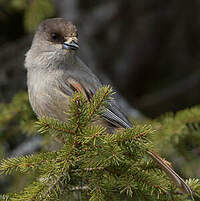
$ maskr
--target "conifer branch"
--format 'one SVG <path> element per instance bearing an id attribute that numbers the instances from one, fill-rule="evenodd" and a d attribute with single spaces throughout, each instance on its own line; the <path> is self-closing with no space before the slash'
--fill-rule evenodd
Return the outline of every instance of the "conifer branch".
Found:
<path id="1" fill-rule="evenodd" d="M 151 137 L 154 132 L 151 126 L 137 125 L 130 129 L 121 129 L 115 134 L 109 134 L 104 127 L 93 123 L 105 109 L 110 99 L 111 90 L 108 86 L 101 89 L 88 101 L 84 95 L 80 93 L 74 94 L 70 101 L 69 110 L 67 114 L 69 117 L 67 121 L 63 122 L 50 118 L 45 117 L 40 119 L 37 123 L 37 128 L 42 135 L 59 137 L 63 143 L 63 147 L 59 150 L 22 157 L 3 160 L 0 166 L 2 173 L 9 174 L 15 171 L 26 173 L 37 169 L 38 174 L 34 182 L 26 187 L 21 192 L 10 194 L 7 200 L 12 201 L 41 201 L 45 200 L 52 201 L 57 200 L 64 192 L 69 193 L 73 191 L 79 191 L 92 201 L 102 200 L 127 200 L 132 198 L 136 201 L 142 201 L 146 199 L 152 201 L 158 200 L 167 201 L 175 200 L 184 201 L 189 201 L 188 197 L 180 194 L 166 176 L 152 161 L 147 155 L 147 151 L 152 149 Z M 198 179 L 196 180 L 189 180 L 188 183 L 193 189 L 195 195 L 200 195 L 200 184 Z"/>
<path id="2" fill-rule="evenodd" d="M 36 121 L 36 126 L 39 132 L 39 133 L 44 134 L 49 134 L 49 132 L 53 134 L 59 134 L 57 133 L 64 134 L 62 133 L 69 134 L 74 134 L 75 132 L 71 128 L 66 122 L 62 122 L 58 120 L 52 118 L 46 117 L 42 117 L 42 119 L 41 117 L 37 123 Z"/>
<path id="3" fill-rule="evenodd" d="M 1 174 L 10 174 L 14 172 L 14 171 L 18 171 L 23 173 L 32 170 L 36 170 L 37 168 L 41 168 L 41 164 L 43 165 L 50 162 L 49 161 L 49 160 L 56 157 L 57 153 L 58 152 L 47 152 L 49 153 L 34 154 L 34 155 L 18 157 L 17 158 L 13 157 L 14 158 L 5 159 L 1 161 L 0 168 Z"/>
<path id="4" fill-rule="evenodd" d="M 97 90 L 96 94 L 94 95 L 91 103 L 92 107 L 89 112 L 88 121 L 90 121 L 93 117 L 95 113 L 98 113 L 103 111 L 99 111 L 99 109 L 104 107 L 109 103 L 105 101 L 107 101 L 111 98 L 112 92 L 112 88 L 109 86 L 105 86 L 102 88 Z"/>
<path id="5" fill-rule="evenodd" d="M 78 99 L 76 100 L 74 100 L 76 106 L 75 107 L 75 112 L 76 124 L 75 133 L 77 133 L 77 132 L 80 128 L 80 119 L 81 113 L 79 109 L 80 105 L 80 103 Z"/>

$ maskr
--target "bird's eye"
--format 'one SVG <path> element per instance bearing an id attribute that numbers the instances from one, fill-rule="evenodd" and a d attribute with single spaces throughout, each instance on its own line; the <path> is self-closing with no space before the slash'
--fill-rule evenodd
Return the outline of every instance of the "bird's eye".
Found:
<path id="1" fill-rule="evenodd" d="M 54 41 L 58 42 L 60 39 L 60 35 L 56 33 L 51 33 L 51 39 Z"/>

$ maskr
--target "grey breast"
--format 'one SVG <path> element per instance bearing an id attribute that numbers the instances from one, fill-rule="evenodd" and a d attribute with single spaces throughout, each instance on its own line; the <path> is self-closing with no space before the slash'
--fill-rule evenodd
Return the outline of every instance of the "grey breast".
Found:
<path id="1" fill-rule="evenodd" d="M 46 116 L 52 117 L 60 120 L 65 121 L 67 117 L 66 113 L 68 104 L 69 96 L 65 93 L 62 92 L 59 88 L 58 76 L 60 76 L 58 72 L 57 73 L 53 72 L 45 72 L 45 75 L 43 74 L 44 72 L 40 71 L 39 73 L 38 71 L 33 73 L 32 72 L 28 72 L 28 87 L 29 99 L 32 107 L 35 112 L 39 117 Z"/>

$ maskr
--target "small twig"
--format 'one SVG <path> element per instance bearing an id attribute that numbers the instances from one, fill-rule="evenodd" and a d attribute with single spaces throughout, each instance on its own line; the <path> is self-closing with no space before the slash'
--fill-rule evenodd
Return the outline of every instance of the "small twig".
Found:
<path id="1" fill-rule="evenodd" d="M 98 167 L 96 168 L 85 168 L 82 170 L 87 171 L 91 171 L 100 170 L 105 170 L 105 168 L 103 167 Z M 72 172 L 80 172 L 81 170 L 82 169 L 77 169 L 79 170 L 72 170 Z"/>
<path id="2" fill-rule="evenodd" d="M 86 186 L 76 186 L 68 189 L 71 191 L 78 191 L 83 190 L 81 191 L 86 190 L 90 190 L 89 186 L 85 185 Z"/>
<path id="3" fill-rule="evenodd" d="M 89 171 L 100 170 L 104 170 L 106 168 L 102 167 L 99 167 L 95 168 L 84 168 L 85 171 Z"/>

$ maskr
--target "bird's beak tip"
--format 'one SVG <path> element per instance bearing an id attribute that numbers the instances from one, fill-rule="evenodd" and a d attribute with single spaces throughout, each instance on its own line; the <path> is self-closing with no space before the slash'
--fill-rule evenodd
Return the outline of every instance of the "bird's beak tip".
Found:
<path id="1" fill-rule="evenodd" d="M 79 48 L 79 47 L 78 43 L 73 40 L 70 42 L 65 41 L 63 44 L 63 49 L 74 50 L 80 49 Z"/>

